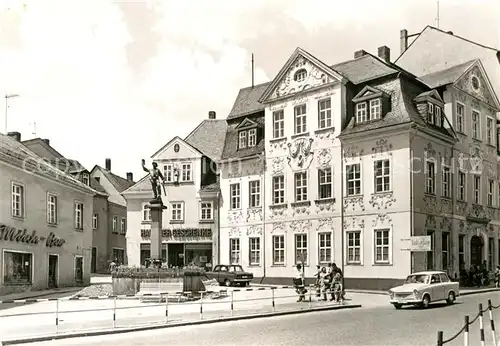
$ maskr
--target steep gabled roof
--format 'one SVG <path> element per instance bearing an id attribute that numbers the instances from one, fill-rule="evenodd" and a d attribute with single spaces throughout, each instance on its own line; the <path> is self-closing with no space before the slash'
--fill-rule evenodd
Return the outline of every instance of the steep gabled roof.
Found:
<path id="1" fill-rule="evenodd" d="M 39 145 L 49 152 L 55 157 L 53 158 L 64 158 L 64 156 L 49 144 L 48 145 L 47 141 L 39 137 L 38 138 L 34 138 L 29 140 L 22 141 L 22 144 L 29 148 L 31 150 L 33 150 L 33 145 Z"/>
<path id="2" fill-rule="evenodd" d="M 422 76 L 420 80 L 430 87 L 435 88 L 446 85 L 451 84 L 457 81 L 476 60 L 473 60 L 439 71 Z"/>
<path id="3" fill-rule="evenodd" d="M 136 183 L 132 181 L 132 182 L 113 173 L 98 165 L 97 165 L 91 170 L 93 171 L 97 169 L 101 171 L 103 175 L 107 178 L 116 190 L 120 193 L 127 189 L 135 184 Z"/>
<path id="4" fill-rule="evenodd" d="M 265 105 L 259 102 L 259 100 L 262 96 L 271 82 L 266 82 L 252 87 L 248 87 L 240 89 L 232 108 L 227 118 L 227 120 L 235 119 L 244 116 L 255 113 L 260 111 L 264 111 Z"/>
<path id="5" fill-rule="evenodd" d="M 178 140 L 184 143 L 191 149 L 196 153 L 200 155 L 203 155 L 203 153 L 198 149 L 178 136 L 175 136 L 152 155 L 151 154 L 151 158 L 153 158 L 163 151 L 168 147 L 176 140 Z"/>
<path id="6" fill-rule="evenodd" d="M 391 75 L 402 71 L 400 68 L 392 64 L 387 63 L 369 53 L 365 52 L 364 56 L 336 64 L 330 67 L 342 75 L 354 84 L 358 84 L 373 79 Z"/>
<path id="7" fill-rule="evenodd" d="M 149 174 L 146 174 L 146 175 L 133 185 L 121 192 L 123 194 L 122 195 L 130 193 L 151 192 L 152 192 L 150 180 L 149 182 Z"/>
<path id="8" fill-rule="evenodd" d="M 221 159 L 223 150 L 227 127 L 227 122 L 225 120 L 205 119 L 183 140 L 198 150 L 213 161 L 217 162 Z"/>

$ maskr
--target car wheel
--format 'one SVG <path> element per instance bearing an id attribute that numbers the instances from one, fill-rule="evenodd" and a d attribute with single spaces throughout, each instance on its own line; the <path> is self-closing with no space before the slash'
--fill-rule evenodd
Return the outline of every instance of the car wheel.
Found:
<path id="1" fill-rule="evenodd" d="M 248 287 L 249 285 L 250 287 L 250 283 L 248 280 L 247 283 L 246 281 L 244 285 Z"/>
<path id="2" fill-rule="evenodd" d="M 452 305 L 454 303 L 455 299 L 455 294 L 454 292 L 450 292 L 447 299 L 447 303 L 448 305 Z"/>
<path id="3" fill-rule="evenodd" d="M 231 285 L 231 283 L 227 278 L 224 282 L 225 286 L 230 287 Z"/>
<path id="4" fill-rule="evenodd" d="M 427 293 L 426 295 L 424 295 L 421 305 L 424 308 L 428 308 L 429 305 L 431 300 L 430 301 L 430 297 Z"/>
<path id="5" fill-rule="evenodd" d="M 402 304 L 398 303 L 395 303 L 393 304 L 395 308 L 399 310 L 400 309 L 402 308 Z"/>

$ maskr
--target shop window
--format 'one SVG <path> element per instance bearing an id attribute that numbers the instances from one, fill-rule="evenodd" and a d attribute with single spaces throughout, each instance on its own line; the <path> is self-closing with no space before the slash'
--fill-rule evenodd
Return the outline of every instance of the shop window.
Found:
<path id="1" fill-rule="evenodd" d="M 126 263 L 124 261 L 125 255 L 124 249 L 117 248 L 113 248 L 113 261 L 118 265 L 122 265 Z"/>
<path id="2" fill-rule="evenodd" d="M 32 259 L 32 254 L 28 253 L 5 251 L 4 254 L 4 284 L 32 284 L 32 270 L 33 266 Z"/>

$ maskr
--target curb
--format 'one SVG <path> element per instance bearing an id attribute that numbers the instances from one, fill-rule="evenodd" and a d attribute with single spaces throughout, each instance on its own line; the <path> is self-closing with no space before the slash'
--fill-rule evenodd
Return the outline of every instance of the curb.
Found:
<path id="1" fill-rule="evenodd" d="M 500 291 L 500 288 L 490 288 L 488 289 L 484 289 L 475 291 L 471 291 L 460 293 L 460 296 L 472 295 L 477 294 L 484 293 L 495 292 Z"/>
<path id="2" fill-rule="evenodd" d="M 0 343 L 3 345 L 16 345 L 20 344 L 64 339 L 95 336 L 99 336 L 113 334 L 119 334 L 151 330 L 188 326 L 210 324 L 235 321 L 247 320 L 299 314 L 337 310 L 353 309 L 363 307 L 359 304 L 354 304 L 352 305 L 336 305 L 312 308 L 308 309 L 292 310 L 268 313 L 264 313 L 230 317 L 216 318 L 212 319 L 168 324 L 144 326 L 128 328 L 107 330 L 98 331 L 78 332 L 69 334 L 58 334 L 50 336 L 31 337 L 31 338 L 7 340 Z"/>
<path id="3" fill-rule="evenodd" d="M 9 303 L 35 303 L 39 301 L 56 300 L 62 298 L 49 298 L 38 300 L 37 298 L 45 297 L 47 296 L 59 294 L 71 293 L 75 292 L 76 293 L 80 291 L 80 289 L 67 289 L 69 290 L 64 290 L 56 291 L 48 293 L 42 293 L 30 296 L 24 298 L 12 299 L 0 300 L 0 304 Z"/>

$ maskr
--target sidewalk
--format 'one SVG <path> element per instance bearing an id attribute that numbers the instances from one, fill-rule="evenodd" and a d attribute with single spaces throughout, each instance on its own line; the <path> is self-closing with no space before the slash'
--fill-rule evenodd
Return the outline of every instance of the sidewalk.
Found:
<path id="1" fill-rule="evenodd" d="M 4 295 L 0 295 L 0 301 L 20 300 L 29 299 L 40 298 L 48 296 L 57 294 L 72 293 L 76 293 L 82 290 L 83 287 L 67 287 L 63 288 L 59 288 L 43 290 L 15 293 Z"/>

